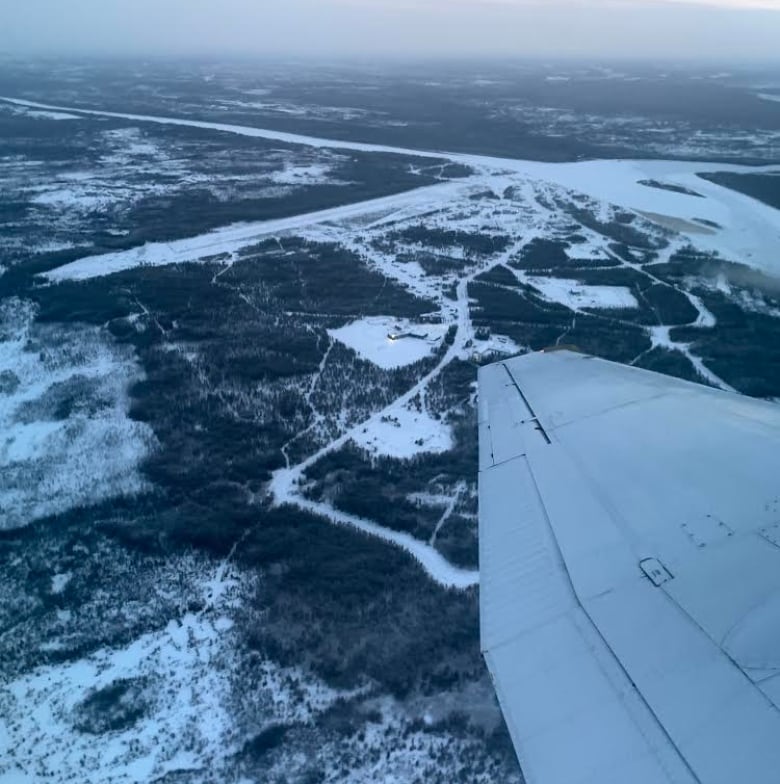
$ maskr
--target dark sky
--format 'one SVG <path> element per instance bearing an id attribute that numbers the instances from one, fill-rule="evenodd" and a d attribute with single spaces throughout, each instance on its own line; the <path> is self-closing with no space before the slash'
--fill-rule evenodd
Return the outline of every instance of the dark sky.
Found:
<path id="1" fill-rule="evenodd" d="M 497 55 L 559 57 L 569 56 L 690 58 L 699 59 L 780 59 L 780 0 L 492 0 L 0 0 L 0 52 L 25 53 L 220 55 L 403 56 Z"/>

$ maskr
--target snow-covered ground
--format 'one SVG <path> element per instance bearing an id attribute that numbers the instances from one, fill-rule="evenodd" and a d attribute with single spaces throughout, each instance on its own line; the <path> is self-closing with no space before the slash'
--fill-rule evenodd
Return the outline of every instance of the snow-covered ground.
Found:
<path id="1" fill-rule="evenodd" d="M 454 447 L 450 427 L 443 422 L 433 418 L 425 411 L 419 411 L 410 404 L 386 410 L 379 421 L 372 421 L 352 436 L 356 444 L 372 454 L 404 459 L 411 458 L 420 453 L 430 452 L 439 453 L 448 451 Z"/>
<path id="2" fill-rule="evenodd" d="M 127 388 L 141 373 L 131 356 L 115 347 L 99 329 L 78 327 L 55 331 L 32 325 L 36 313 L 32 304 L 11 298 L 0 305 L 0 513 L 0 529 L 24 525 L 45 516 L 60 513 L 84 503 L 93 503 L 115 496 L 136 494 L 146 486 L 138 471 L 139 462 L 154 448 L 154 436 L 147 425 L 129 420 Z"/>
<path id="3" fill-rule="evenodd" d="M 627 309 L 634 309 L 639 306 L 637 300 L 628 288 L 619 286 L 584 285 L 575 280 L 546 277 L 524 276 L 523 280 L 541 293 L 545 299 L 564 305 L 574 310 L 582 308 Z"/>
<path id="4" fill-rule="evenodd" d="M 442 452 L 453 446 L 449 427 L 428 415 L 424 400 L 429 386 L 451 361 L 487 351 L 515 353 L 521 349 L 507 339 L 476 340 L 471 320 L 467 286 L 483 272 L 508 264 L 532 240 L 571 234 L 571 224 L 560 204 L 587 210 L 596 220 L 608 225 L 616 220 L 616 209 L 634 211 L 639 228 L 656 239 L 673 237 L 668 254 L 688 243 L 703 251 L 716 249 L 728 257 L 780 271 L 773 251 L 780 236 L 780 212 L 697 177 L 697 171 L 748 171 L 747 167 L 673 161 L 594 161 L 554 164 L 425 151 L 316 138 L 240 126 L 92 111 L 79 113 L 145 122 L 190 126 L 334 150 L 392 153 L 448 160 L 468 165 L 475 173 L 465 179 L 289 218 L 226 227 L 176 242 L 148 244 L 132 250 L 81 259 L 48 273 L 50 281 L 85 279 L 139 266 L 197 261 L 218 254 L 233 254 L 265 237 L 295 233 L 310 241 L 338 242 L 388 278 L 439 305 L 441 325 L 416 324 L 389 316 L 360 319 L 330 332 L 330 337 L 383 369 L 401 368 L 431 355 L 448 329 L 454 328 L 455 339 L 435 367 L 402 396 L 361 423 L 354 425 L 297 465 L 275 473 L 269 489 L 277 504 L 291 503 L 337 522 L 360 528 L 404 548 L 416 556 L 434 579 L 448 585 L 472 585 L 477 575 L 450 569 L 429 545 L 306 499 L 299 489 L 307 468 L 321 457 L 352 442 L 374 454 L 406 459 L 422 452 Z M 640 305 L 627 287 L 583 285 L 579 281 L 517 273 L 517 277 L 549 300 L 572 308 L 635 309 Z M 484 255 L 460 246 L 456 235 L 439 233 L 448 240 L 444 256 L 427 258 L 425 267 L 415 256 L 426 248 L 384 241 L 400 226 L 420 224 L 435 232 L 457 230 L 473 236 L 502 238 L 506 251 Z M 613 256 L 610 238 L 582 225 L 578 231 L 586 240 L 567 249 L 568 255 L 595 262 Z M 672 344 L 666 326 L 649 329 L 652 345 L 681 350 L 707 379 L 725 387 L 685 345 Z M 326 163 L 297 167 L 293 165 L 278 174 L 285 182 L 327 176 Z M 695 295 L 686 294 L 699 313 L 695 326 L 713 326 L 714 318 Z M 702 197 L 642 185 L 650 179 L 696 192 Z M 704 235 L 693 221 L 705 219 L 724 228 Z M 61 108 L 20 103 L 49 112 Z M 138 141 L 129 135 L 123 140 L 132 146 Z M 668 226 L 677 227 L 676 239 Z"/>
<path id="5" fill-rule="evenodd" d="M 780 236 L 780 212 L 747 196 L 699 178 L 696 173 L 721 171 L 738 172 L 779 171 L 779 166 L 751 167 L 718 163 L 652 160 L 600 160 L 569 163 L 544 163 L 438 151 L 420 150 L 299 135 L 259 128 L 172 118 L 78 109 L 0 97 L 0 101 L 29 108 L 126 119 L 134 122 L 157 123 L 208 129 L 324 149 L 388 153 L 442 159 L 467 165 L 482 173 L 512 173 L 519 181 L 528 180 L 550 183 L 566 191 L 637 212 L 666 216 L 695 225 L 696 219 L 705 219 L 722 227 L 709 236 L 692 229 L 689 238 L 702 250 L 713 251 L 780 276 L 780 265 L 776 252 Z M 701 194 L 704 198 L 641 185 L 646 180 L 662 181 Z M 124 264 L 161 263 L 152 251 L 147 259 L 143 252 L 132 263 L 126 258 Z M 84 269 L 71 267 L 72 276 L 84 275 Z M 96 268 L 110 269 L 110 265 L 96 262 Z"/>
<path id="6" fill-rule="evenodd" d="M 288 197 L 305 188 L 327 186 L 349 187 L 350 183 L 333 175 L 333 171 L 350 160 L 323 149 L 268 149 L 263 145 L 244 156 L 230 157 L 217 140 L 215 152 L 200 156 L 198 140 L 161 133 L 159 127 L 127 122 L 126 126 L 104 131 L 102 123 L 94 121 L 87 127 L 79 123 L 80 132 L 65 139 L 65 149 L 71 150 L 73 158 L 56 163 L 38 158 L 33 147 L 12 155 L 0 156 L 0 180 L 7 200 L 32 205 L 21 220 L 11 222 L 0 238 L 0 255 L 9 250 L 15 262 L 32 248 L 112 229 L 134 221 L 138 204 L 147 200 L 209 197 L 221 202 L 249 199 L 271 200 Z M 0 114 L 40 113 L 42 125 L 49 112 L 0 103 Z M 83 114 L 71 116 L 83 120 Z"/>
<path id="7" fill-rule="evenodd" d="M 15 105 L 7 102 L 0 105 L 0 110 L 33 119 L 58 121 L 83 119 L 82 115 L 64 112 L 36 109 L 22 105 Z"/>
<path id="8" fill-rule="evenodd" d="M 672 169 L 666 162 L 640 162 L 614 161 L 598 161 L 573 164 L 543 164 L 516 162 L 521 170 L 515 173 L 493 172 L 450 183 L 422 188 L 395 195 L 282 219 L 230 226 L 198 236 L 168 243 L 151 243 L 126 251 L 88 257 L 65 265 L 46 274 L 50 281 L 87 279 L 145 265 L 161 265 L 196 261 L 219 252 L 234 252 L 265 237 L 280 235 L 334 222 L 361 221 L 364 225 L 370 215 L 384 221 L 404 210 L 406 215 L 422 215 L 460 199 L 463 204 L 481 187 L 493 185 L 495 190 L 511 187 L 522 188 L 544 184 L 547 188 L 565 198 L 588 196 L 597 199 L 598 205 L 612 205 L 631 210 L 642 216 L 658 215 L 668 229 L 667 216 L 675 220 L 680 233 L 697 249 L 718 254 L 780 276 L 776 247 L 780 244 L 780 212 L 751 198 L 697 177 L 695 171 L 744 170 L 719 164 L 688 164 L 676 162 Z M 663 175 L 666 180 L 697 189 L 706 197 L 702 198 L 642 186 L 638 180 Z M 603 258 L 604 251 L 590 243 L 572 250 L 583 258 Z M 721 229 L 704 232 L 695 221 L 703 219 L 717 224 Z M 493 222 L 494 229 L 506 229 L 508 217 Z M 61 199 L 69 194 L 53 195 L 38 198 Z M 491 166 L 490 159 L 480 160 L 481 167 Z M 415 273 L 410 263 L 408 274 Z"/>
<path id="9" fill-rule="evenodd" d="M 714 248 L 737 259 L 765 266 L 777 262 L 773 251 L 780 234 L 780 212 L 697 177 L 699 171 L 748 171 L 746 167 L 672 161 L 595 161 L 555 164 L 416 150 L 308 137 L 240 126 L 90 111 L 83 114 L 118 117 L 137 123 L 161 123 L 201 128 L 305 145 L 319 149 L 393 153 L 448 160 L 468 165 L 475 172 L 472 176 L 391 196 L 282 219 L 231 226 L 175 242 L 149 244 L 132 250 L 81 259 L 47 273 L 51 281 L 88 278 L 140 266 L 196 261 L 218 254 L 233 254 L 263 238 L 295 233 L 310 241 L 337 242 L 389 278 L 440 306 L 441 327 L 405 322 L 392 317 L 359 319 L 329 334 L 383 369 L 403 367 L 430 355 L 448 328 L 456 328 L 456 338 L 435 369 L 396 401 L 328 443 L 323 450 L 275 475 L 270 490 L 276 501 L 311 508 L 297 488 L 306 468 L 320 457 L 352 441 L 372 453 L 404 458 L 426 451 L 444 451 L 452 445 L 449 428 L 428 415 L 424 404 L 418 409 L 414 401 L 454 358 L 469 359 L 485 349 L 512 353 L 521 347 L 491 340 L 486 346 L 476 339 L 471 324 L 467 291 L 469 282 L 484 271 L 507 263 L 531 240 L 571 233 L 559 204 L 585 209 L 605 225 L 615 221 L 616 209 L 634 211 L 640 230 L 658 238 L 672 236 L 668 227 L 653 226 L 646 216 L 658 216 L 659 222 L 677 221 L 678 235 L 671 248 L 688 241 L 702 252 Z M 425 267 L 414 257 L 425 249 L 399 242 L 392 251 L 370 240 L 417 222 L 446 233 L 456 225 L 459 231 L 483 237 L 488 234 L 508 240 L 508 249 L 499 255 L 474 256 L 449 235 L 441 274 L 436 274 L 437 257 L 428 260 Z M 517 274 L 547 299 L 573 308 L 635 308 L 639 305 L 631 291 L 622 286 L 590 286 L 572 280 Z M 597 262 L 612 255 L 609 237 L 580 226 L 585 241 L 569 248 L 569 255 Z M 333 520 L 365 528 L 411 551 L 417 546 L 369 521 L 357 521 L 326 507 L 316 510 Z M 327 176 L 321 165 L 287 168 L 277 176 L 291 180 Z M 698 311 L 697 327 L 715 322 L 701 302 L 691 294 L 689 298 Z M 701 197 L 642 185 L 650 179 L 699 193 Z M 718 381 L 686 346 L 667 346 L 681 349 L 713 384 Z M 711 234 L 701 234 L 694 220 L 708 220 L 722 227 Z M 410 337 L 389 338 L 390 333 L 421 334 L 424 325 L 426 338 Z M 123 140 L 131 146 L 144 143 L 131 134 Z M 439 581 L 450 579 L 439 571 L 430 573 Z M 34 108 L 53 112 L 61 108 L 29 105 Z"/>
<path id="10" fill-rule="evenodd" d="M 309 444 L 283 451 L 287 466 L 274 474 L 268 491 L 276 503 L 296 506 L 334 524 L 348 526 L 409 552 L 435 584 L 465 590 L 478 584 L 478 572 L 455 567 L 438 551 L 453 515 L 472 523 L 475 515 L 459 505 L 474 488 L 463 481 L 444 494 L 434 481 L 408 499 L 443 510 L 432 535 L 425 541 L 306 497 L 307 470 L 323 457 L 353 443 L 372 457 L 407 459 L 456 447 L 448 416 L 429 413 L 443 373 L 452 365 L 491 353 L 514 354 L 526 349 L 508 338 L 473 326 L 469 284 L 488 271 L 498 289 L 531 241 L 580 235 L 586 242 L 571 241 L 565 252 L 579 262 L 617 261 L 609 236 L 576 224 L 574 205 L 606 224 L 614 223 L 617 207 L 639 215 L 632 227 L 672 241 L 654 260 L 661 264 L 689 243 L 703 252 L 716 247 L 724 256 L 780 271 L 764 252 L 780 238 L 776 210 L 697 178 L 696 171 L 748 170 L 724 165 L 653 161 L 595 161 L 572 164 L 548 164 L 426 152 L 421 156 L 467 163 L 476 173 L 462 180 L 292 218 L 226 227 L 197 237 L 79 260 L 49 274 L 50 280 L 84 279 L 138 266 L 194 261 L 225 253 L 234 264 L 241 249 L 263 238 L 294 234 L 315 242 L 337 242 L 375 271 L 431 302 L 436 325 L 388 316 L 361 318 L 328 333 L 331 341 L 310 381 L 301 384 L 302 397 L 320 425 L 325 420 L 315 393 L 329 363 L 346 352 L 332 350 L 337 342 L 386 371 L 438 355 L 397 399 L 366 410 L 364 421 L 335 416 Z M 0 784 L 71 780 L 140 782 L 159 778 L 233 781 L 223 764 L 269 723 L 313 725 L 318 714 L 350 695 L 330 688 L 302 668 L 280 668 L 252 652 L 251 673 L 267 694 L 261 709 L 252 705 L 253 733 L 237 727 L 234 701 L 241 698 L 228 676 L 237 672 L 233 608 L 257 596 L 243 593 L 242 575 L 230 560 L 245 538 L 241 537 L 215 574 L 200 581 L 204 610 L 187 607 L 129 642 L 100 648 L 79 659 L 34 668 L 0 688 Z M 20 521 L 117 494 L 144 489 L 136 465 L 155 443 L 149 430 L 127 419 L 126 385 L 139 374 L 131 357 L 112 347 L 99 330 L 76 327 L 64 337 L 38 342 L 31 311 L 20 302 L 21 320 L 0 324 L 0 431 L 14 434 L 0 437 L 0 504 Z M 408 781 L 458 747 L 457 735 L 428 731 L 439 716 L 426 708 L 423 731 L 405 727 L 391 699 L 360 735 L 358 761 L 323 771 L 323 782 Z M 624 286 L 584 285 L 575 280 L 515 272 L 519 281 L 532 287 L 545 299 L 576 310 L 640 308 L 632 291 Z M 96 736 L 82 728 L 91 699 L 129 683 L 143 715 L 133 723 Z M 289 163 L 269 177 L 279 190 L 326 181 L 331 174 L 327 148 L 421 154 L 417 151 L 308 138 L 324 155 L 321 163 Z M 57 211 L 99 208 L 99 183 L 74 177 L 40 191 L 37 204 Z M 482 253 L 453 238 L 440 245 L 402 241 L 398 230 L 422 225 L 429 230 L 506 239 L 506 250 Z M 144 165 L 160 153 L 135 129 L 113 133 L 116 164 Z M 672 341 L 670 325 L 645 328 L 653 347 L 682 352 L 707 381 L 728 388 L 696 355 L 695 346 Z M 235 126 L 109 114 L 137 122 L 168 122 L 300 143 L 303 137 Z M 79 582 L 77 570 L 65 565 L 45 576 L 50 598 L 63 601 Z M 685 285 L 674 286 L 697 308 L 693 327 L 712 327 L 717 319 Z M 651 178 L 702 193 L 702 199 L 639 184 Z M 46 639 L 32 648 L 45 652 L 66 651 L 65 639 Z M 449 412 L 475 404 L 466 382 Z M 742 293 L 746 308 L 771 313 L 758 297 Z M 706 283 L 735 298 L 726 279 Z M 626 261 L 621 266 L 652 276 L 652 268 Z M 227 265 L 214 271 L 213 285 L 226 282 Z M 46 475 L 46 486 L 13 479 Z M 701 218 L 724 227 L 701 232 Z M 60 610 L 57 618 L 69 619 L 71 610 Z"/>
<path id="11" fill-rule="evenodd" d="M 72 578 L 72 572 L 66 572 L 64 573 L 57 573 L 52 577 L 51 592 L 54 594 L 61 594 L 65 589 Z"/>
<path id="12" fill-rule="evenodd" d="M 529 164 L 525 171 L 545 177 L 538 167 L 547 167 L 546 178 L 571 191 L 637 212 L 671 217 L 691 224 L 691 229 L 680 228 L 694 246 L 704 251 L 718 253 L 725 257 L 780 276 L 780 262 L 776 252 L 780 239 L 780 211 L 747 196 L 700 178 L 696 174 L 719 171 L 742 172 L 780 171 L 780 167 L 774 166 L 753 168 L 716 163 L 667 161 L 608 161 L 604 160 L 565 164 Z M 640 181 L 651 179 L 665 182 L 699 193 L 704 198 L 643 186 Z M 710 234 L 703 234 L 695 224 L 697 219 L 710 221 L 721 227 Z"/>
<path id="13" fill-rule="evenodd" d="M 504 264 L 532 238 L 537 236 L 536 227 L 525 226 L 525 234 L 500 253 L 474 263 L 470 272 L 459 278 L 454 290 L 454 302 L 441 296 L 443 323 L 454 330 L 453 340 L 435 367 L 393 402 L 364 421 L 347 430 L 298 464 L 275 471 L 268 490 L 276 505 L 291 504 L 337 523 L 350 526 L 402 548 L 414 556 L 431 578 L 443 586 L 465 588 L 478 584 L 479 572 L 461 569 L 448 562 L 429 542 L 423 542 L 409 535 L 338 510 L 328 504 L 315 502 L 303 496 L 301 489 L 306 471 L 325 455 L 335 452 L 351 442 L 360 444 L 372 451 L 406 457 L 444 447 L 449 428 L 426 413 L 425 400 L 429 387 L 455 359 L 469 359 L 473 356 L 474 336 L 468 298 L 468 286 L 480 273 Z M 388 278 L 404 280 L 403 270 L 408 264 L 394 264 L 383 252 L 373 257 L 345 231 L 340 239 L 345 246 L 363 253 L 367 261 L 381 269 Z M 512 219 L 520 225 L 523 212 L 514 205 L 511 209 Z M 362 235 L 362 226 L 353 230 Z"/>
<path id="14" fill-rule="evenodd" d="M 38 119 L 45 119 L 58 121 L 69 120 L 73 120 L 82 119 L 78 115 L 60 112 L 30 110 L 26 112 L 26 116 Z"/>
<path id="15" fill-rule="evenodd" d="M 371 690 L 371 684 L 349 690 L 333 689 L 303 667 L 281 666 L 241 647 L 232 607 L 248 599 L 246 575 L 236 568 L 226 571 L 221 601 L 199 614 L 188 612 L 122 646 L 97 650 L 79 659 L 38 667 L 4 684 L 0 692 L 0 784 L 34 784 L 40 781 L 127 784 L 165 780 L 246 784 L 251 781 L 282 781 L 317 762 L 322 782 L 363 784 L 373 781 L 398 782 L 410 780 L 426 767 L 444 772 L 485 747 L 480 735 L 454 736 L 440 724 L 464 706 L 486 733 L 495 730 L 499 717 L 489 682 L 484 677 L 443 693 L 410 696 L 403 701 Z M 246 763 L 254 758 L 246 750 L 268 728 L 291 727 L 309 741 L 319 719 L 334 708 L 337 716 L 352 699 L 359 699 L 372 717 L 354 731 L 323 732 L 317 750 L 304 747 L 301 740 L 262 759 L 271 768 L 262 780 Z M 486 784 L 497 779 L 477 766 L 471 781 Z M 185 574 L 193 565 L 191 556 L 181 557 Z M 501 780 L 517 782 L 520 776 L 510 776 Z"/>
<path id="16" fill-rule="evenodd" d="M 324 184 L 322 183 L 348 185 L 344 182 L 338 182 L 331 177 L 332 165 L 321 163 L 322 164 L 299 165 L 289 164 L 283 169 L 272 174 L 270 178 L 271 182 L 281 185 L 289 185 L 298 186 Z"/>
<path id="17" fill-rule="evenodd" d="M 426 358 L 440 345 L 448 327 L 442 325 L 422 324 L 387 316 L 389 317 L 372 317 L 354 321 L 338 329 L 328 331 L 331 337 L 355 351 L 359 356 L 370 361 L 384 369 L 391 369 L 405 366 Z"/>
<path id="18" fill-rule="evenodd" d="M 482 356 L 492 354 L 497 354 L 509 356 L 515 355 L 521 353 L 522 348 L 509 338 L 501 335 L 490 335 L 487 339 L 483 340 L 476 338 L 473 344 L 471 351 L 472 355 Z"/>
<path id="19" fill-rule="evenodd" d="M 49 207 L 87 213 L 97 210 L 104 209 L 111 204 L 121 200 L 125 201 L 128 195 L 123 188 L 122 193 L 118 193 L 116 188 L 110 193 L 101 183 L 86 185 L 81 185 L 74 187 L 61 187 L 45 190 L 30 200 L 31 204 L 38 206 Z"/>
<path id="20" fill-rule="evenodd" d="M 179 557 L 181 574 L 196 575 L 195 589 L 206 603 L 202 612 L 187 612 L 119 647 L 98 649 L 84 657 L 34 668 L 0 688 L 0 784 L 30 784 L 41 780 L 96 782 L 150 782 L 169 774 L 192 775 L 199 781 L 213 780 L 247 740 L 247 733 L 276 723 L 306 722 L 348 694 L 331 689 L 312 675 L 293 667 L 282 667 L 264 659 L 252 662 L 252 687 L 237 696 L 233 679 L 239 666 L 232 610 L 246 599 L 253 580 L 226 562 L 216 567 L 206 559 L 188 555 Z M 235 719 L 236 703 L 246 699 L 252 726 L 239 726 Z M 178 584 L 165 581 L 158 589 L 170 591 Z M 59 588 L 64 588 L 66 574 L 54 576 Z"/>
<path id="21" fill-rule="evenodd" d="M 214 763 L 235 748 L 231 743 L 230 718 L 226 712 L 227 686 L 219 671 L 226 666 L 224 636 L 232 624 L 227 618 L 211 620 L 189 614 L 172 621 L 163 630 L 146 634 L 120 650 L 104 649 L 69 664 L 45 666 L 24 675 L 0 692 L 0 784 L 37 781 L 56 775 L 62 780 L 145 782 L 175 770 L 199 769 Z M 77 731 L 80 708 L 90 695 L 124 681 L 137 682 L 144 693 L 136 695 L 140 707 L 149 713 L 142 721 L 102 736 L 97 744 L 93 733 Z"/>
<path id="22" fill-rule="evenodd" d="M 171 242 L 149 243 L 131 250 L 88 257 L 57 268 L 45 275 L 52 283 L 64 280 L 84 280 L 142 266 L 156 266 L 197 261 L 222 253 L 233 253 L 266 237 L 295 232 L 310 225 L 347 220 L 368 215 L 380 215 L 407 203 L 421 209 L 439 204 L 453 193 L 458 183 L 446 183 L 399 194 L 287 218 L 244 224 L 238 224 L 215 230 L 199 236 Z"/>

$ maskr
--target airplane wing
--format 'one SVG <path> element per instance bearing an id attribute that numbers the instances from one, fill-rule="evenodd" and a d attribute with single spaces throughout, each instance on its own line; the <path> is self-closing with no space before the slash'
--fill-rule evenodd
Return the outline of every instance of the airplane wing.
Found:
<path id="1" fill-rule="evenodd" d="M 528 784 L 776 784 L 780 779 L 780 406 L 566 351 L 529 355 L 481 368 L 479 382 L 480 473 L 480 609 L 483 652 Z"/>

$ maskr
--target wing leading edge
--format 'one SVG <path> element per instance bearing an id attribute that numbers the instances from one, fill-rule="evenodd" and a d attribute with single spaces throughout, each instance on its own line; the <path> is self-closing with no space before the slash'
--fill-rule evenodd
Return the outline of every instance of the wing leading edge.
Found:
<path id="1" fill-rule="evenodd" d="M 479 378 L 481 631 L 483 650 L 528 784 L 654 784 L 674 782 L 775 784 L 780 766 L 780 407 L 570 352 L 528 355 L 481 369 Z"/>

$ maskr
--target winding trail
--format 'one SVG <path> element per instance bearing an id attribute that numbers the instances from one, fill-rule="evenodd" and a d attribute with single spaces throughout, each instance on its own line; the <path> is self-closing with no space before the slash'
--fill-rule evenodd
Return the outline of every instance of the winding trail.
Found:
<path id="1" fill-rule="evenodd" d="M 457 486 L 455 491 L 449 500 L 429 540 L 429 545 L 434 546 L 439 534 L 446 523 L 452 515 L 460 500 L 467 488 L 465 482 L 460 482 Z"/>
<path id="2" fill-rule="evenodd" d="M 737 390 L 709 369 L 700 357 L 692 352 L 691 344 L 678 342 L 671 339 L 670 330 L 679 326 L 690 326 L 698 328 L 711 328 L 717 325 L 716 318 L 706 307 L 700 298 L 684 288 L 668 282 L 656 276 L 645 266 L 627 261 L 608 249 L 609 255 L 620 261 L 622 266 L 629 268 L 653 281 L 653 283 L 673 290 L 687 298 L 691 305 L 697 312 L 697 318 L 689 324 L 685 325 L 674 324 L 668 325 L 659 322 L 658 326 L 646 328 L 652 342 L 651 347 L 628 364 L 635 365 L 641 357 L 658 347 L 682 353 L 690 362 L 696 370 L 700 377 L 712 385 L 725 391 L 736 392 Z M 664 255 L 668 259 L 683 246 L 681 242 L 672 242 Z"/>
<path id="3" fill-rule="evenodd" d="M 328 505 L 314 502 L 296 495 L 294 499 L 288 499 L 286 503 L 291 503 L 301 509 L 327 519 L 334 523 L 351 527 L 403 549 L 413 556 L 429 576 L 445 588 L 466 589 L 479 584 L 478 572 L 458 568 L 445 559 L 434 547 L 406 533 L 394 530 L 365 519 L 335 509 Z"/>

